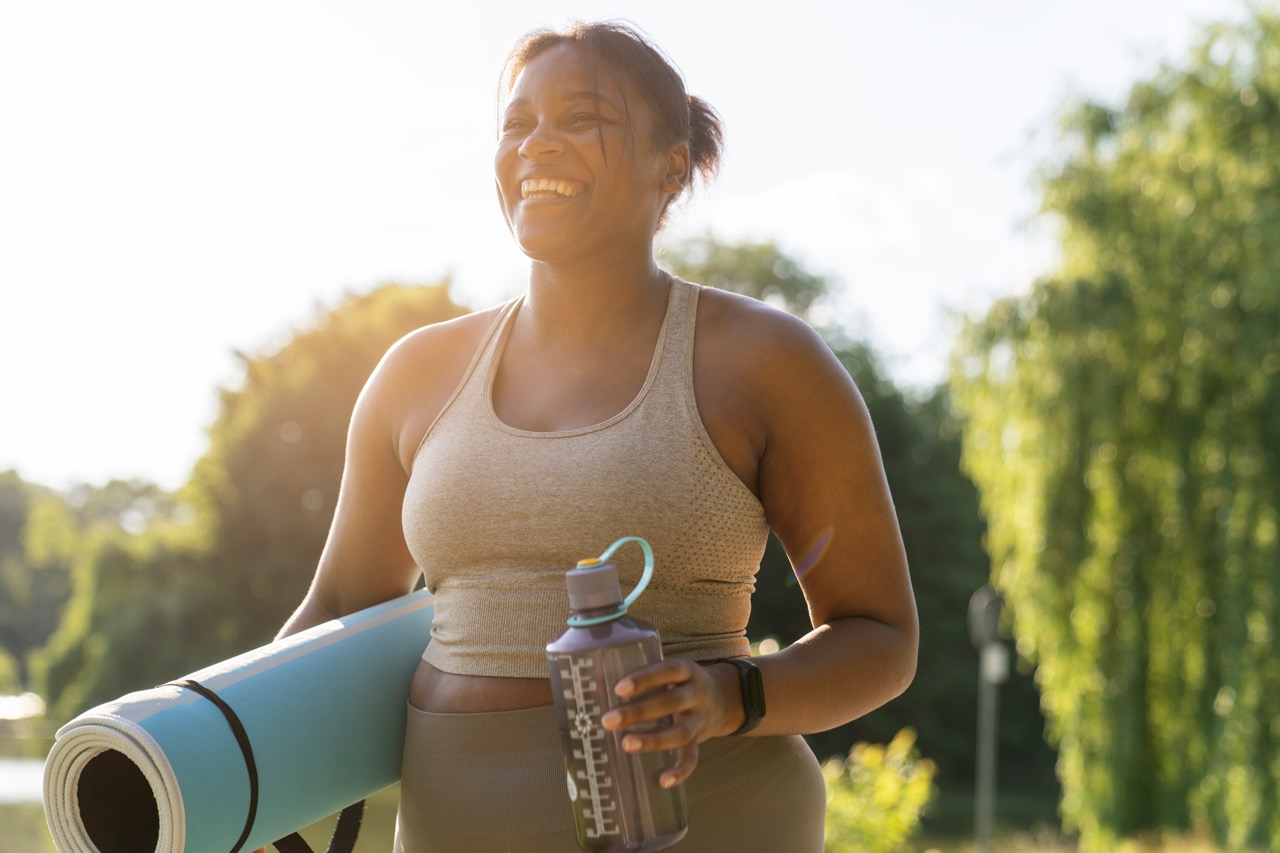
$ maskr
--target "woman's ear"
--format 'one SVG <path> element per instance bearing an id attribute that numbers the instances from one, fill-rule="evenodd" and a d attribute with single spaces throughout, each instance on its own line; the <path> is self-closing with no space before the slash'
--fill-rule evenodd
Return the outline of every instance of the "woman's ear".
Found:
<path id="1" fill-rule="evenodd" d="M 687 142 L 681 142 L 672 147 L 667 156 L 667 171 L 662 184 L 662 191 L 673 195 L 677 195 L 682 192 L 688 183 L 690 175 L 690 157 L 689 146 Z"/>

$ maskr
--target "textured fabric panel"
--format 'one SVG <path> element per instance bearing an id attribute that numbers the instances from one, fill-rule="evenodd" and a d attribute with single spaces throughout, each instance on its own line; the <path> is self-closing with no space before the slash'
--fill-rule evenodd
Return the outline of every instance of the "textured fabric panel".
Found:
<path id="1" fill-rule="evenodd" d="M 754 580 L 769 532 L 760 503 L 719 457 L 699 420 L 691 384 L 698 287 L 677 279 L 671 287 L 668 309 L 644 386 L 627 408 L 600 424 L 567 432 L 537 433 L 513 428 L 499 420 L 492 406 L 492 385 L 520 300 L 505 305 L 461 386 L 421 443 L 404 501 L 403 522 L 407 542 L 437 600 L 432 640 L 424 659 L 441 670 L 465 674 L 545 678 L 544 646 L 563 631 L 568 605 L 562 575 L 582 558 L 598 554 L 619 537 L 634 535 L 648 540 L 655 553 L 655 578 L 632 612 L 657 626 L 671 655 L 700 659 L 748 653 L 745 632 Z M 625 592 L 637 583 L 642 569 L 639 549 L 624 548 L 615 555 Z"/>

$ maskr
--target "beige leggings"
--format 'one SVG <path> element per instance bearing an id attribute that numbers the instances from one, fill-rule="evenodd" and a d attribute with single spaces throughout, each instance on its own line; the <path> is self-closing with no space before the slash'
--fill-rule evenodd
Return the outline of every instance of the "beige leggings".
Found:
<path id="1" fill-rule="evenodd" d="M 565 783 L 565 769 L 552 707 L 478 714 L 433 714 L 409 706 L 395 853 L 579 853 Z M 800 736 L 717 738 L 701 744 L 698 767 L 685 785 L 689 811 L 689 833 L 670 850 L 696 853 L 822 853 L 826 787 L 817 760 Z"/>

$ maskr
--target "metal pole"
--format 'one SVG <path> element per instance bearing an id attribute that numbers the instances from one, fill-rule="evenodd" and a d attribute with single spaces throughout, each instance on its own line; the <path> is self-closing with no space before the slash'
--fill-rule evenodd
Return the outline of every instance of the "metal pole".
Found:
<path id="1" fill-rule="evenodd" d="M 980 674 L 978 696 L 978 729 L 976 765 L 975 828 L 975 840 L 978 853 L 990 853 L 992 837 L 995 790 L 996 748 L 997 684 L 991 677 L 989 658 L 991 652 L 999 648 L 998 644 L 985 644 L 980 653 Z"/>
<path id="2" fill-rule="evenodd" d="M 971 641 L 979 653 L 979 679 L 978 692 L 974 828 L 976 850 L 980 853 L 990 853 L 992 843 L 996 772 L 996 736 L 998 685 L 1007 680 L 1009 667 L 1009 649 L 1000 641 L 999 629 L 1002 600 L 991 586 L 984 586 L 972 595 L 969 604 L 969 625 Z"/>

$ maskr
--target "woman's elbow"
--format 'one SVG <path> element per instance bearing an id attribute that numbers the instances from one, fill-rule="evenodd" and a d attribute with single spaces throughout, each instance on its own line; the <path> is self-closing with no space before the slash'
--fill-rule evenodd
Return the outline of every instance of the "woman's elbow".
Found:
<path id="1" fill-rule="evenodd" d="M 908 619 L 903 620 L 898 627 L 898 639 L 894 670 L 894 698 L 905 692 L 914 680 L 918 665 L 919 639 L 919 623 L 913 606 Z"/>

